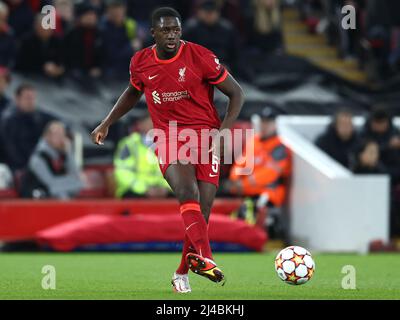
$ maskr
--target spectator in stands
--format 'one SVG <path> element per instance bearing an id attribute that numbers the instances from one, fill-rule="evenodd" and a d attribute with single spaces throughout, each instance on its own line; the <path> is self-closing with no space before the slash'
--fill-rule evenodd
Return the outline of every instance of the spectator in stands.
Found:
<path id="1" fill-rule="evenodd" d="M 7 3 L 10 9 L 9 22 L 12 28 L 15 33 L 15 35 L 18 39 L 31 30 L 33 25 L 34 17 L 34 13 L 31 7 L 28 2 L 29 1 L 23 0 L 6 0 Z"/>
<path id="2" fill-rule="evenodd" d="M 52 78 L 57 78 L 63 75 L 64 71 L 62 53 L 62 44 L 60 39 L 54 35 L 54 29 L 43 29 L 42 24 L 43 14 L 38 14 L 35 19 L 34 27 L 33 31 L 27 34 L 22 40 L 18 55 L 16 69 L 24 73 L 42 74 Z"/>
<path id="3" fill-rule="evenodd" d="M 9 106 L 10 102 L 10 100 L 6 95 L 6 90 L 10 83 L 11 79 L 10 73 L 8 69 L 6 67 L 0 66 L 0 117 L 5 109 Z"/>
<path id="4" fill-rule="evenodd" d="M 241 38 L 244 39 L 246 38 L 246 16 L 250 16 L 249 15 L 251 11 L 252 1 L 234 0 L 215 0 L 219 8 L 220 8 L 221 16 L 222 17 L 231 22 L 239 33 Z M 200 2 L 205 0 L 196 1 Z M 196 7 L 196 5 L 193 6 Z"/>
<path id="5" fill-rule="evenodd" d="M 140 0 L 131 0 L 127 2 L 127 9 L 128 15 L 137 21 L 141 28 L 147 30 L 150 28 L 149 19 L 153 10 L 158 7 L 170 6 L 174 8 L 184 16 L 188 5 L 190 6 L 191 1 L 183 0 L 148 0 L 144 1 Z"/>
<path id="6" fill-rule="evenodd" d="M 354 159 L 353 172 L 357 174 L 386 174 L 386 169 L 382 163 L 380 159 L 379 145 L 375 141 L 371 140 L 366 140 L 359 145 L 356 150 Z"/>
<path id="7" fill-rule="evenodd" d="M 341 12 L 341 8 L 345 5 L 350 5 L 355 8 L 356 18 L 356 29 L 350 29 L 338 28 L 340 39 L 339 47 L 339 51 L 341 56 L 347 59 L 353 59 L 357 58 L 357 54 L 359 54 L 360 50 L 360 44 L 363 28 L 361 21 L 362 21 L 362 11 L 364 8 L 365 0 L 346 0 L 342 1 L 341 5 L 337 7 L 336 12 L 338 16 L 336 21 L 341 21 L 343 16 Z"/>
<path id="8" fill-rule="evenodd" d="M 25 198 L 45 198 L 68 199 L 75 197 L 83 187 L 83 184 L 80 177 L 80 173 L 74 158 L 69 138 L 67 136 L 64 124 L 58 121 L 51 121 L 45 128 L 43 135 L 29 161 L 27 170 L 21 180 L 20 195 Z"/>
<path id="9" fill-rule="evenodd" d="M 16 45 L 16 41 L 13 32 L 8 23 L 9 10 L 5 3 L 0 1 L 0 66 L 13 67 L 15 57 Z"/>
<path id="10" fill-rule="evenodd" d="M 59 37 L 63 38 L 72 26 L 74 18 L 74 6 L 72 1 L 70 0 L 55 0 L 54 2 L 54 6 L 56 10 L 56 27 L 55 34 Z"/>
<path id="11" fill-rule="evenodd" d="M 127 137 L 121 140 L 118 144 L 114 159 L 116 186 L 116 197 L 121 198 L 148 197 L 153 198 L 163 198 L 168 196 L 170 189 L 166 181 L 161 174 L 157 160 L 153 150 L 149 148 L 154 139 L 149 139 L 146 135 L 152 127 L 152 120 L 147 112 L 138 120 L 137 127 L 138 132 L 133 132 Z"/>
<path id="12" fill-rule="evenodd" d="M 47 5 L 53 5 L 53 0 L 27 0 L 28 3 L 31 8 L 33 13 L 35 14 L 40 13 L 42 8 Z"/>
<path id="13" fill-rule="evenodd" d="M 6 96 L 5 92 L 10 82 L 10 74 L 8 69 L 4 67 L 0 66 L 0 119 L 3 113 L 3 111 L 7 109 L 10 103 L 10 99 Z M 0 138 L 0 163 L 2 163 L 6 162 L 6 158 L 4 148 Z M 1 122 L 0 120 L 0 133 L 1 133 Z"/>
<path id="14" fill-rule="evenodd" d="M 355 149 L 358 140 L 358 136 L 354 129 L 352 118 L 353 116 L 350 110 L 343 109 L 337 112 L 333 120 L 324 133 L 319 136 L 316 141 L 316 145 L 334 159 L 347 168 L 350 166 L 350 158 Z"/>
<path id="15" fill-rule="evenodd" d="M 392 184 L 400 182 L 400 131 L 394 127 L 392 122 L 392 118 L 383 106 L 376 106 L 373 110 L 363 129 L 362 135 L 362 139 L 375 141 L 378 144 L 382 162 L 386 168 L 392 179 Z"/>
<path id="16" fill-rule="evenodd" d="M 281 19 L 280 0 L 255 0 L 253 3 L 253 14 L 250 20 L 249 33 L 249 44 L 260 49 L 265 52 L 274 52 L 283 48 L 283 43 L 281 29 Z"/>
<path id="17" fill-rule="evenodd" d="M 212 0 L 206 0 L 201 2 L 195 18 L 190 19 L 185 27 L 183 28 L 184 32 L 183 39 L 194 42 L 204 46 L 213 51 L 220 60 L 230 68 L 234 68 L 238 58 L 238 52 L 240 51 L 237 33 L 232 24 L 227 20 L 220 17 L 220 10 L 216 2 Z"/>
<path id="18" fill-rule="evenodd" d="M 80 77 L 87 75 L 93 78 L 96 78 L 100 76 L 102 72 L 101 68 L 102 64 L 103 50 L 103 41 L 101 32 L 97 26 L 98 18 L 94 7 L 87 3 L 84 2 L 77 5 L 75 9 L 76 20 L 76 24 L 67 35 L 65 39 L 65 46 L 66 64 L 72 73 L 74 75 Z"/>
<path id="19" fill-rule="evenodd" d="M 400 182 L 400 131 L 394 127 L 392 122 L 392 118 L 382 105 L 373 109 L 370 116 L 365 125 L 362 135 L 365 140 L 370 142 L 365 145 L 360 147 L 360 151 L 356 157 L 358 161 L 355 165 L 354 172 L 368 174 L 389 174 L 391 179 L 391 202 L 390 206 L 391 232 L 391 236 L 400 231 L 400 198 L 398 193 Z"/>
<path id="20" fill-rule="evenodd" d="M 366 23 L 365 40 L 364 46 L 367 51 L 367 57 L 368 68 L 366 69 L 369 74 L 370 78 L 378 83 L 385 80 L 390 77 L 391 73 L 390 69 L 389 60 L 392 47 L 395 43 L 392 38 L 392 27 L 395 22 L 398 10 L 398 1 L 384 1 L 370 0 L 366 2 L 366 15 L 365 19 Z"/>
<path id="21" fill-rule="evenodd" d="M 287 181 L 291 173 L 291 157 L 290 152 L 281 141 L 276 130 L 276 120 L 277 113 L 267 106 L 261 113 L 261 127 L 260 134 L 255 136 L 254 140 L 246 143 L 253 143 L 254 147 L 254 155 L 243 154 L 247 161 L 241 159 L 232 166 L 230 173 L 230 177 L 225 187 L 232 194 L 251 197 L 256 200 L 257 218 L 257 224 L 263 229 L 268 207 L 281 207 L 284 203 L 286 197 L 287 187 Z M 254 167 L 253 172 L 249 175 L 242 175 L 241 170 L 244 164 L 254 160 Z"/>
<path id="22" fill-rule="evenodd" d="M 126 4 L 121 0 L 113 0 L 108 2 L 106 15 L 102 25 L 102 29 L 104 41 L 104 71 L 107 76 L 126 77 L 126 71 L 129 67 L 129 63 L 134 51 L 140 50 L 142 45 L 137 36 L 137 24 L 135 20 L 127 17 L 126 14 Z"/>
<path id="23" fill-rule="evenodd" d="M 86 0 L 86 2 L 87 2 L 93 7 L 96 12 L 97 16 L 100 17 L 104 14 L 105 10 L 105 2 L 107 2 L 107 0 L 106 1 L 102 0 Z"/>
<path id="24" fill-rule="evenodd" d="M 37 109 L 36 102 L 36 91 L 34 87 L 28 84 L 22 84 L 16 89 L 15 100 L 15 106 L 3 113 L 1 120 L 1 138 L 8 164 L 13 171 L 21 169 L 24 169 L 45 127 L 48 122 L 56 118 L 44 112 Z"/>

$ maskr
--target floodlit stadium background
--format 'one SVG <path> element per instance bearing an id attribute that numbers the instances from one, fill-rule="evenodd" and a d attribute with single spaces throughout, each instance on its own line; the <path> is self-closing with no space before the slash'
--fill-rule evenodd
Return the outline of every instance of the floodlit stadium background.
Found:
<path id="1" fill-rule="evenodd" d="M 39 234 L 47 228 L 93 214 L 108 216 L 160 214 L 177 210 L 175 199 L 115 200 L 115 184 L 113 170 L 113 158 L 118 142 L 128 134 L 146 106 L 144 97 L 135 109 L 113 126 L 105 145 L 100 148 L 90 142 L 90 132 L 106 114 L 128 83 L 129 58 L 136 50 L 152 44 L 148 30 L 150 13 L 156 6 L 171 5 L 181 13 L 183 20 L 183 39 L 201 44 L 212 50 L 239 81 L 246 94 L 246 100 L 237 123 L 238 128 L 257 127 L 259 113 L 267 106 L 279 113 L 277 121 L 281 139 L 293 153 L 293 170 L 286 204 L 276 211 L 284 231 L 266 242 L 266 250 L 281 248 L 287 243 L 295 243 L 311 250 L 326 252 L 362 252 L 399 249 L 400 223 L 400 178 L 395 169 L 390 174 L 354 174 L 352 165 L 345 167 L 315 145 L 315 140 L 327 129 L 336 111 L 345 108 L 354 114 L 353 121 L 356 131 L 362 132 L 371 111 L 378 105 L 393 116 L 393 125 L 400 129 L 400 85 L 399 78 L 400 56 L 400 20 L 395 14 L 400 8 L 398 1 L 361 1 L 297 0 L 246 1 L 235 0 L 217 1 L 216 28 L 208 27 L 200 19 L 213 21 L 215 12 L 198 14 L 202 1 L 127 1 L 126 12 L 129 19 L 124 21 L 125 38 L 107 23 L 107 1 L 92 0 L 98 32 L 93 34 L 97 41 L 88 57 L 75 57 L 77 44 L 70 33 L 79 17 L 87 13 L 86 9 L 73 9 L 73 1 L 28 1 L 2 1 L 0 8 L 0 49 L 1 79 L 2 145 L 20 143 L 25 140 L 13 141 L 6 129 L 7 116 L 14 107 L 14 92 L 23 82 L 33 85 L 37 94 L 36 108 L 50 114 L 66 123 L 72 139 L 75 158 L 79 166 L 84 187 L 75 199 L 64 200 L 20 199 L 18 192 L 23 166 L 17 166 L 7 156 L 7 148 L 1 148 L 2 163 L 0 181 L 0 241 L 4 250 L 48 250 L 49 243 L 42 247 Z M 42 5 L 54 5 L 57 11 L 56 28 L 52 42 L 40 47 L 31 38 L 35 18 Z M 86 249 L 97 250 L 132 250 L 179 250 L 177 243 L 152 239 L 154 230 L 148 227 L 149 241 L 133 243 L 119 239 L 118 243 L 91 243 Z M 229 217 L 244 201 L 239 197 L 227 198 L 218 196 L 215 211 Z M 342 19 L 349 13 L 340 11 L 345 4 L 353 4 L 356 10 L 356 29 L 343 30 Z M 256 250 L 248 244 L 244 247 L 228 241 L 228 245 L 215 244 L 216 250 Z M 215 93 L 215 103 L 220 115 L 225 111 L 226 99 L 219 91 Z M 24 130 L 22 122 L 14 130 Z"/>

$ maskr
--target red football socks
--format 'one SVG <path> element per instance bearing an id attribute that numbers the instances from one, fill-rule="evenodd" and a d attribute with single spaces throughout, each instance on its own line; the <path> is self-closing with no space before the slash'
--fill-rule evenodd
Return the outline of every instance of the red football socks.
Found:
<path id="1" fill-rule="evenodd" d="M 197 253 L 202 256 L 213 260 L 208 235 L 208 229 L 207 224 L 201 212 L 200 206 L 198 202 L 194 201 L 187 201 L 189 202 L 181 203 L 180 210 L 185 228 L 185 234 L 186 234 L 184 246 L 183 250 L 184 252 L 186 247 L 187 253 L 183 252 L 183 258 L 187 254 L 189 249 L 190 245 L 192 245 Z"/>
<path id="2" fill-rule="evenodd" d="M 196 253 L 195 249 L 192 245 L 190 240 L 187 234 L 185 232 L 185 237 L 182 250 L 182 256 L 180 264 L 177 270 L 176 271 L 177 274 L 187 274 L 189 270 L 189 268 L 186 261 L 186 256 L 189 252 Z"/>

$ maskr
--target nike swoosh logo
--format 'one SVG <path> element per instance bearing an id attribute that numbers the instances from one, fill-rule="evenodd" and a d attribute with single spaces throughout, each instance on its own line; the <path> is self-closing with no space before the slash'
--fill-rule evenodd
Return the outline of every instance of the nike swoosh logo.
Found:
<path id="1" fill-rule="evenodd" d="M 150 76 L 149 75 L 148 79 L 151 80 L 159 75 L 157 74 L 158 75 Z"/>
<path id="2" fill-rule="evenodd" d="M 195 224 L 196 224 L 199 222 L 195 222 L 191 224 L 186 228 L 186 231 L 192 226 Z"/>

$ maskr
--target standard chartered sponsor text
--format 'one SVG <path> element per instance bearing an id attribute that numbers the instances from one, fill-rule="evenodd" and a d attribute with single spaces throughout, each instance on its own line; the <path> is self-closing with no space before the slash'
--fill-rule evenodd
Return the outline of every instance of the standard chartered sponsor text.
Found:
<path id="1" fill-rule="evenodd" d="M 164 102 L 172 102 L 177 101 L 183 99 L 190 99 L 190 95 L 187 90 L 183 90 L 185 91 L 166 92 L 165 92 L 161 94 L 163 103 Z"/>

